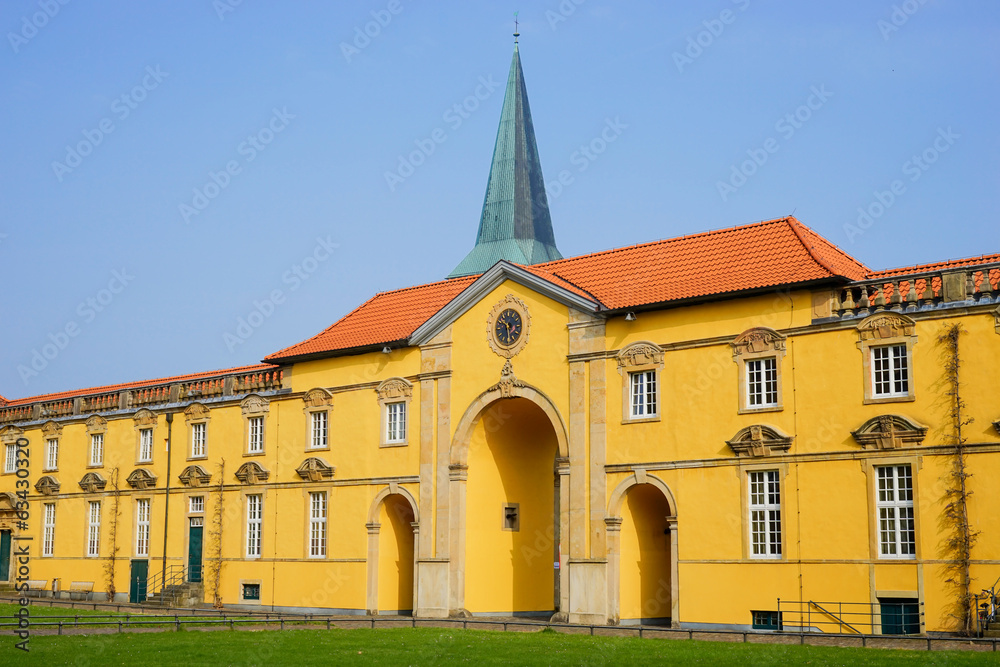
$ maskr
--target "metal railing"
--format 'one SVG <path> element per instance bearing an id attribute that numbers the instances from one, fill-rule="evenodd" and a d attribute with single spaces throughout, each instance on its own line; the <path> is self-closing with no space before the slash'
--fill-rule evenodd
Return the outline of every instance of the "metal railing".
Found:
<path id="1" fill-rule="evenodd" d="M 146 599 L 158 597 L 170 586 L 179 586 L 187 583 L 186 578 L 186 569 L 184 565 L 169 565 L 165 571 L 161 571 L 150 577 L 146 583 Z"/>
<path id="2" fill-rule="evenodd" d="M 778 598 L 779 630 L 797 632 L 815 632 L 862 635 L 872 634 L 893 635 L 920 635 L 924 617 L 923 602 L 828 602 L 809 600 L 804 601 L 782 600 Z"/>
<path id="3" fill-rule="evenodd" d="M 983 589 L 982 592 L 973 596 L 975 612 L 976 634 L 981 636 L 983 632 L 987 631 L 995 624 L 1000 624 L 1000 596 L 998 596 L 997 589 L 1000 584 L 1000 578 L 998 578 L 990 588 Z"/>

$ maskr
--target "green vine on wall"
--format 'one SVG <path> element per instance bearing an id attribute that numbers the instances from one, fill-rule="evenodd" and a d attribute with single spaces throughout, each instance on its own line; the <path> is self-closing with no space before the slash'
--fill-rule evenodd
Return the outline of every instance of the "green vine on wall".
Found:
<path id="1" fill-rule="evenodd" d="M 109 474 L 112 487 L 112 506 L 109 535 L 110 541 L 110 550 L 104 568 L 106 583 L 106 593 L 108 601 L 113 601 L 116 593 L 115 579 L 116 569 L 116 561 L 119 548 L 117 543 L 120 509 L 119 467 L 114 467 Z"/>
<path id="2" fill-rule="evenodd" d="M 225 463 L 224 458 L 219 465 L 219 484 L 213 489 L 214 505 L 214 513 L 212 523 L 208 535 L 211 548 L 209 559 L 209 574 L 208 579 L 210 583 L 214 607 L 219 609 L 223 608 L 222 599 L 220 594 L 221 572 L 223 564 L 222 553 L 222 537 L 224 521 L 223 493 L 224 489 L 224 469 Z"/>

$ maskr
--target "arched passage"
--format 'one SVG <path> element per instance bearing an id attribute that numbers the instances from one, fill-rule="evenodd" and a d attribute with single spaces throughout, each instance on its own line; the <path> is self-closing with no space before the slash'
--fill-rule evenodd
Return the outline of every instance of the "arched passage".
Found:
<path id="1" fill-rule="evenodd" d="M 677 626 L 679 622 L 679 589 L 677 579 L 677 536 L 676 505 L 668 487 L 660 479 L 638 470 L 634 475 L 621 482 L 612 494 L 608 522 L 610 617 L 611 622 L 669 624 Z"/>
<path id="2" fill-rule="evenodd" d="M 416 502 L 409 492 L 393 484 L 379 492 L 372 504 L 367 525 L 369 537 L 368 556 L 367 608 L 369 614 L 411 614 L 416 600 L 414 572 L 416 537 L 418 530 Z"/>
<path id="3" fill-rule="evenodd" d="M 452 525 L 458 527 L 452 563 L 452 608 L 475 614 L 550 614 L 560 607 L 554 562 L 558 557 L 560 526 L 560 502 L 555 459 L 566 451 L 565 431 L 558 414 L 548 399 L 532 388 L 516 387 L 514 396 L 506 398 L 484 394 L 468 410 L 457 428 L 451 454 L 452 506 Z"/>

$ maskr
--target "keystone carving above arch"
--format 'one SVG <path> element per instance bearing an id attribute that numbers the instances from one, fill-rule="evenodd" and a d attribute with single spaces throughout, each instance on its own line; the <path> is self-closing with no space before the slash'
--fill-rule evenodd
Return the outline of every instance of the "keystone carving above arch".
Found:
<path id="1" fill-rule="evenodd" d="M 731 343 L 734 362 L 744 355 L 772 352 L 784 354 L 786 350 L 786 337 L 773 329 L 766 327 L 754 327 L 739 334 Z"/>
<path id="2" fill-rule="evenodd" d="M 50 420 L 44 424 L 41 430 L 43 435 L 48 439 L 61 437 L 62 429 L 62 425 Z"/>
<path id="3" fill-rule="evenodd" d="M 269 412 L 269 402 L 267 399 L 255 394 L 250 394 L 240 402 L 243 415 L 257 415 Z"/>
<path id="4" fill-rule="evenodd" d="M 324 459 L 317 457 L 309 457 L 295 470 L 300 478 L 312 482 L 333 479 L 335 472 L 335 467 L 329 465 Z"/>
<path id="5" fill-rule="evenodd" d="M 36 491 L 41 495 L 48 496 L 57 495 L 61 488 L 60 484 L 56 478 L 52 476 L 43 476 L 38 481 L 35 486 Z"/>
<path id="6" fill-rule="evenodd" d="M 190 487 L 198 487 L 208 485 L 211 481 L 211 475 L 207 472 L 199 465 L 189 465 L 178 476 L 179 481 L 185 486 Z"/>
<path id="7" fill-rule="evenodd" d="M 83 476 L 79 483 L 80 488 L 87 493 L 94 493 L 105 489 L 107 482 L 101 475 L 95 472 L 89 472 Z"/>
<path id="8" fill-rule="evenodd" d="M 243 464 L 237 470 L 235 474 L 236 478 L 243 484 L 248 485 L 253 485 L 267 481 L 270 473 L 257 463 L 252 461 Z"/>
<path id="9" fill-rule="evenodd" d="M 403 378 L 398 377 L 394 377 L 385 380 L 379 384 L 376 390 L 380 400 L 387 400 L 403 398 L 410 398 L 412 395 L 412 384 Z"/>
<path id="10" fill-rule="evenodd" d="M 658 366 L 663 364 L 664 351 L 657 344 L 647 341 L 639 341 L 629 345 L 621 350 L 617 355 L 618 369 L 654 365 Z"/>
<path id="11" fill-rule="evenodd" d="M 158 478 L 145 468 L 138 468 L 128 475 L 126 480 L 130 487 L 137 490 L 143 490 L 155 487 L 157 479 Z"/>
<path id="12" fill-rule="evenodd" d="M 921 444 L 926 435 L 928 428 L 900 415 L 891 414 L 877 416 L 868 420 L 860 427 L 851 433 L 855 440 L 865 449 L 877 449 L 888 450 L 895 449 L 905 446 L 915 446 Z"/>
<path id="13" fill-rule="evenodd" d="M 193 403 L 184 410 L 185 420 L 188 422 L 207 421 L 210 417 L 210 409 L 199 403 Z"/>
<path id="14" fill-rule="evenodd" d="M 88 434 L 97 434 L 106 433 L 108 421 L 99 415 L 93 415 L 85 421 Z"/>
<path id="15" fill-rule="evenodd" d="M 313 388 L 305 393 L 302 400 L 306 409 L 328 407 L 332 406 L 333 396 L 331 392 L 323 388 Z"/>
<path id="16" fill-rule="evenodd" d="M 743 428 L 731 439 L 726 442 L 737 456 L 761 457 L 779 453 L 788 452 L 794 440 L 794 436 L 789 436 L 773 427 L 761 424 L 757 424 Z"/>
<path id="17" fill-rule="evenodd" d="M 906 337 L 911 337 L 915 335 L 915 321 L 907 315 L 894 312 L 881 312 L 870 316 L 861 321 L 857 326 L 859 342 Z"/>
<path id="18" fill-rule="evenodd" d="M 138 411 L 132 416 L 136 426 L 141 427 L 146 427 L 155 426 L 157 423 L 157 417 L 153 412 L 148 409 L 143 408 Z"/>

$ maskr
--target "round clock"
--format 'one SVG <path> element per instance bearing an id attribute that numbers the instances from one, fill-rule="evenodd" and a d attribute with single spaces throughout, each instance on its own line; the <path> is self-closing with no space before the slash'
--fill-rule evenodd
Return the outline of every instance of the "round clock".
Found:
<path id="1" fill-rule="evenodd" d="M 498 343 L 505 347 L 510 347 L 516 344 L 520 337 L 523 331 L 523 323 L 520 314 L 515 310 L 508 308 L 500 313 L 496 320 L 495 327 L 495 335 Z"/>
<path id="2" fill-rule="evenodd" d="M 519 353 L 527 345 L 530 327 L 530 315 L 526 305 L 520 299 L 509 293 L 505 298 L 495 304 L 487 319 L 487 339 L 492 349 L 497 355 L 509 359 Z"/>

